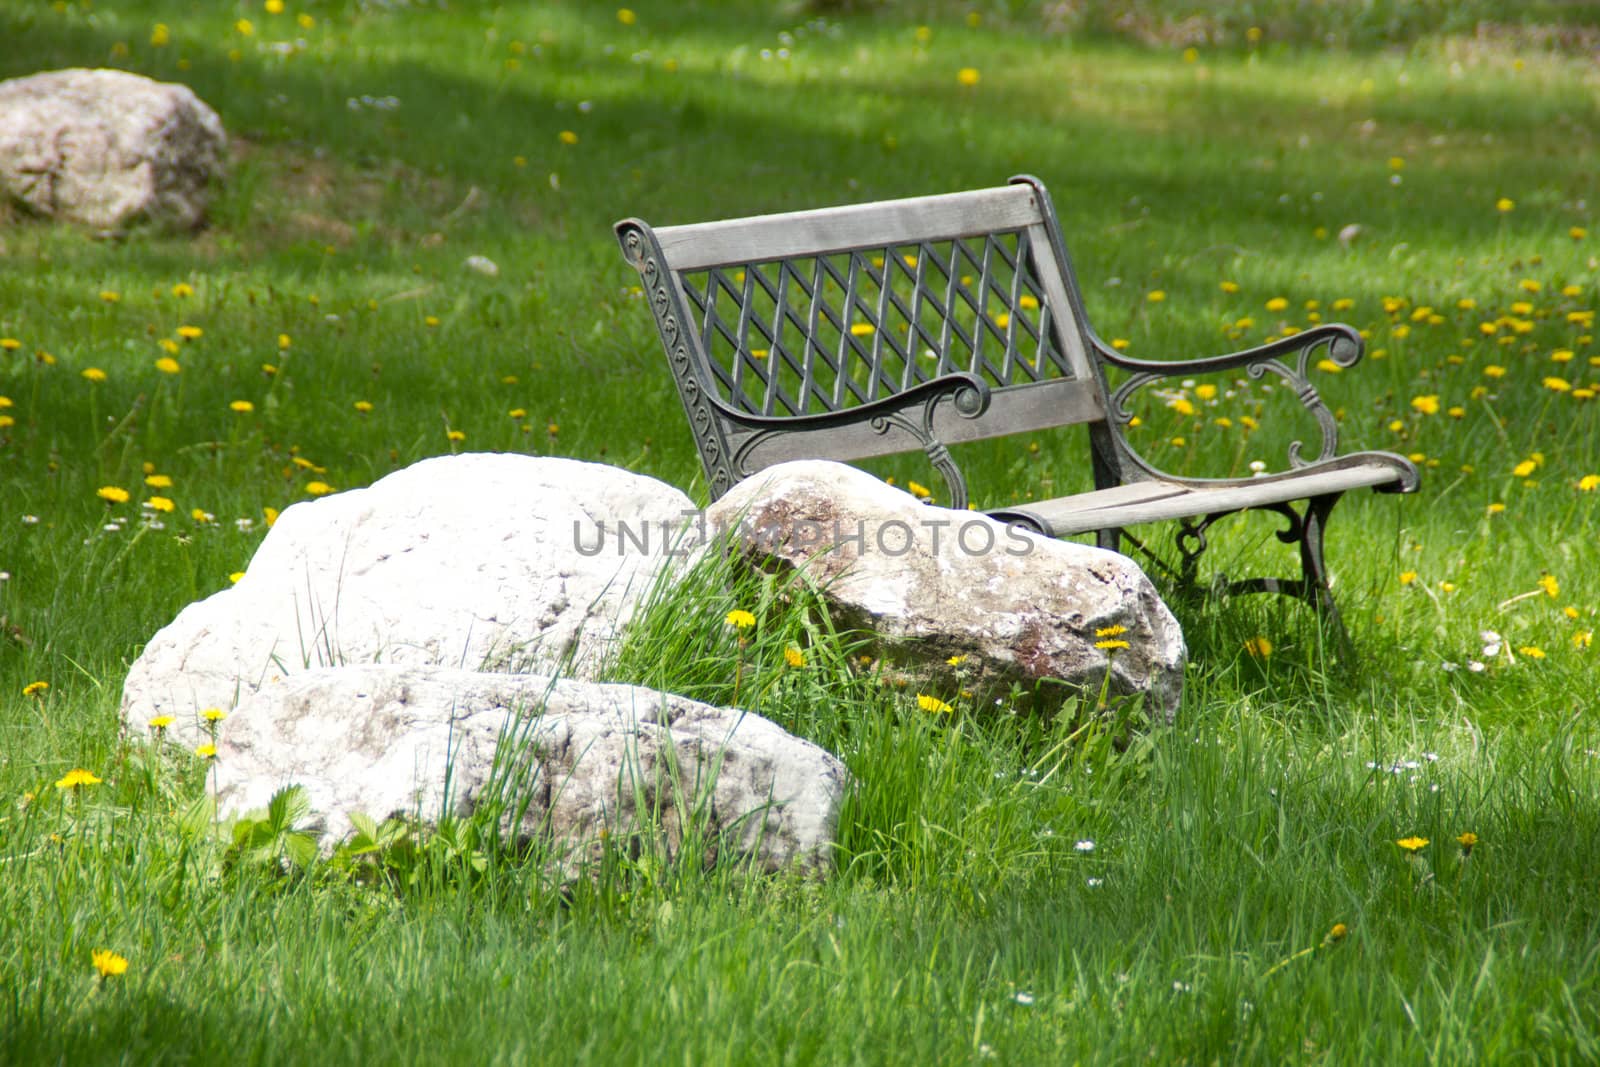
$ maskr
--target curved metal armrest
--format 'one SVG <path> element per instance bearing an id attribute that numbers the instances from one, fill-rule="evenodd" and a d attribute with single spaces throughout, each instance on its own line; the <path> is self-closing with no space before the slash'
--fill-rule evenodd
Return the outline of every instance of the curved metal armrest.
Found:
<path id="1" fill-rule="evenodd" d="M 1121 369 L 1158 378 L 1217 372 L 1241 367 L 1297 353 L 1302 376 L 1310 353 L 1326 343 L 1329 358 L 1342 368 L 1353 366 L 1361 360 L 1365 344 L 1356 328 L 1340 323 L 1318 324 L 1297 334 L 1232 354 L 1177 361 L 1142 360 L 1123 355 L 1096 336 L 1092 340 L 1102 360 Z"/>
<path id="2" fill-rule="evenodd" d="M 977 418 L 986 412 L 991 402 L 991 389 L 981 377 L 965 371 L 941 376 L 898 393 L 846 409 L 787 416 L 768 416 L 740 411 L 714 394 L 708 394 L 707 398 L 720 415 L 736 425 L 758 430 L 803 431 L 874 420 L 900 413 L 909 408 L 922 406 L 929 419 L 938 400 L 950 397 L 957 413 L 966 418 Z"/>
<path id="3" fill-rule="evenodd" d="M 1321 447 L 1310 461 L 1301 456 L 1302 442 L 1293 440 L 1288 449 L 1291 469 L 1331 459 L 1337 454 L 1337 424 L 1308 375 L 1315 352 L 1326 346 L 1327 358 L 1342 369 L 1360 361 L 1365 348 L 1361 336 L 1353 327 L 1343 324 L 1321 324 L 1296 334 L 1248 350 L 1219 356 L 1177 361 L 1154 361 L 1129 358 L 1092 336 L 1099 358 L 1104 362 L 1132 374 L 1110 394 L 1110 418 L 1125 426 L 1133 417 L 1126 404 L 1134 392 L 1165 378 L 1219 372 L 1242 367 L 1253 380 L 1271 372 L 1294 390 L 1304 408 L 1314 416 L 1322 433 Z M 1142 459 L 1140 465 L 1154 472 Z"/>

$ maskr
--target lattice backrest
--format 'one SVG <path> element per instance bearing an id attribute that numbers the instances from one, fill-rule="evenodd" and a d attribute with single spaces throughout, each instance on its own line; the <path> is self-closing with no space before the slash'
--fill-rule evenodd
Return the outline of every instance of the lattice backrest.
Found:
<path id="1" fill-rule="evenodd" d="M 753 414 L 783 416 L 843 410 L 887 397 L 944 374 L 962 370 L 982 376 L 993 388 L 1088 375 L 1070 284 L 1045 224 L 1048 210 L 1033 186 L 1023 184 L 997 189 L 654 230 L 711 378 L 709 385 L 730 405 Z"/>

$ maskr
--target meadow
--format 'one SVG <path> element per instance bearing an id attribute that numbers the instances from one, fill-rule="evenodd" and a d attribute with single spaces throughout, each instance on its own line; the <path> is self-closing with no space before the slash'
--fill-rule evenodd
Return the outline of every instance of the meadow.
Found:
<path id="1" fill-rule="evenodd" d="M 1598 12 L 1584 4 L 1222 3 L 1203 15 L 1171 1 L 767 5 L 716 0 L 637 4 L 296 0 L 0 0 L 0 79 L 67 66 L 114 66 L 189 85 L 223 116 L 234 158 L 204 231 L 100 238 L 0 207 L 0 1062 L 1036 1063 L 1575 1063 L 1600 1061 L 1600 650 L 1592 642 L 1600 600 L 1600 345 Z M 1410 454 L 1425 474 L 1416 496 L 1349 495 L 1334 513 L 1327 554 L 1357 653 L 1343 659 L 1303 606 L 1186 592 L 1151 563 L 1192 652 L 1183 707 L 1170 728 L 1070 708 L 1050 719 L 988 707 L 930 713 L 852 664 L 857 642 L 799 602 L 769 610 L 744 648 L 723 620 L 771 593 L 708 570 L 653 605 L 611 675 L 722 701 L 749 665 L 748 706 L 837 752 L 854 773 L 830 880 L 765 877 L 649 851 L 611 856 L 592 881 L 554 885 L 536 852 L 500 847 L 489 824 L 381 825 L 322 860 L 304 855 L 289 807 L 240 830 L 206 808 L 204 756 L 118 729 L 121 680 L 145 641 L 189 602 L 228 587 L 282 510 L 442 453 L 493 450 L 607 461 L 706 494 L 648 311 L 610 230 L 625 215 L 658 225 L 994 185 L 1025 171 L 1050 186 L 1095 329 L 1134 356 L 1183 359 L 1238 350 L 1328 320 L 1366 332 L 1363 364 L 1318 371 L 1344 445 Z M 1135 442 L 1168 469 L 1204 475 L 1284 462 L 1294 404 L 1221 377 L 1146 398 Z M 979 506 L 1089 486 L 1082 440 L 1042 435 L 972 448 L 965 460 Z M 1284 572 L 1270 517 L 1242 516 L 1215 527 L 1205 573 Z M 874 470 L 929 481 L 915 461 L 895 459 Z"/>

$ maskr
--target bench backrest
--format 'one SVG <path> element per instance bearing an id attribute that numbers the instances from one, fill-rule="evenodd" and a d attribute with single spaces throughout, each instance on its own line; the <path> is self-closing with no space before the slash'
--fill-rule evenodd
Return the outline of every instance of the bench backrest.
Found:
<path id="1" fill-rule="evenodd" d="M 703 389 L 740 413 L 781 418 L 844 411 L 894 396 L 943 375 L 964 371 L 982 378 L 994 392 L 985 418 L 959 421 L 946 443 L 1105 419 L 1105 389 L 1084 324 L 1081 302 L 1047 194 L 1036 179 L 1021 177 L 1000 188 L 654 229 L 637 219 L 616 226 L 626 254 L 643 275 L 649 299 L 692 420 L 697 418 L 690 393 Z M 863 434 L 847 459 L 906 450 L 915 445 L 883 434 Z"/>

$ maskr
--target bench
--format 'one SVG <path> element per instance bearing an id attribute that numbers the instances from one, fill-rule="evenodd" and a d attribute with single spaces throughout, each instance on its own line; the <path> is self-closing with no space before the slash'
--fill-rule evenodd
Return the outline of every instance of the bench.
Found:
<path id="1" fill-rule="evenodd" d="M 1308 377 L 1316 359 L 1347 369 L 1361 359 L 1364 342 L 1349 325 L 1323 324 L 1235 354 L 1177 361 L 1135 360 L 1102 342 L 1090 326 L 1048 195 L 1039 180 L 1022 175 L 1000 188 L 660 228 L 632 218 L 615 224 L 624 255 L 639 272 L 715 500 L 742 479 L 778 462 L 796 459 L 858 460 L 920 449 L 944 478 L 953 508 L 967 507 L 967 485 L 949 445 L 1078 424 L 1086 426 L 1094 490 L 989 510 L 987 514 L 1052 537 L 1094 533 L 1101 548 L 1119 549 L 1129 526 L 1175 520 L 1182 576 L 1191 580 L 1210 525 L 1233 512 L 1266 508 L 1288 520 L 1278 539 L 1299 546 L 1301 573 L 1296 579 L 1252 579 L 1224 584 L 1229 591 L 1269 591 L 1297 596 L 1321 608 L 1344 638 L 1323 558 L 1324 529 L 1341 494 L 1361 488 L 1404 493 L 1418 488 L 1418 470 L 1407 458 L 1384 451 L 1337 452 L 1337 422 Z M 1287 469 L 1243 478 L 1181 478 L 1154 468 L 1128 441 L 1133 393 L 1166 380 L 1228 371 L 1290 388 L 1321 429 L 1320 449 L 1307 458 L 1298 440 L 1289 445 Z"/>

